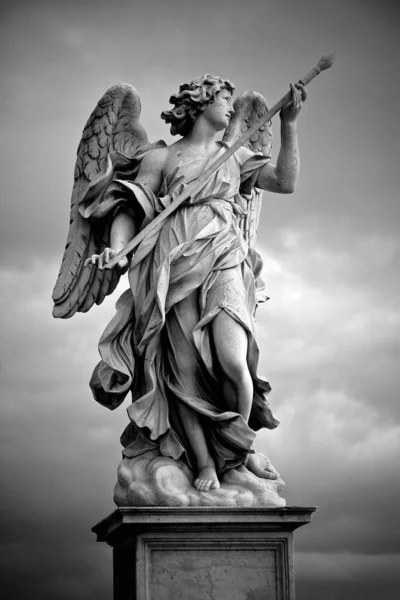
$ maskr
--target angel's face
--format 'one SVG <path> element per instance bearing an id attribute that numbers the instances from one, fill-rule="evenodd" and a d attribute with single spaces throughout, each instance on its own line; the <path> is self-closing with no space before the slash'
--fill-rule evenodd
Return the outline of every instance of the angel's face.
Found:
<path id="1" fill-rule="evenodd" d="M 214 102 L 208 105 L 202 113 L 203 117 L 214 127 L 217 132 L 227 128 L 234 111 L 232 105 L 232 95 L 230 91 L 225 88 L 216 94 Z"/>

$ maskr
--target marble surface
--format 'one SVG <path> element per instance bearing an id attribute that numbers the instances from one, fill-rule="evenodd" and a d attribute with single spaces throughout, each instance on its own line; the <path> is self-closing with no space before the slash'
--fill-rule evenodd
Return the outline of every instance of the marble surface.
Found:
<path id="1" fill-rule="evenodd" d="M 190 550 L 186 549 L 180 550 L 175 548 L 168 551 L 164 548 L 160 550 L 151 552 L 148 587 L 150 599 L 177 600 L 242 600 L 247 597 L 256 600 L 263 600 L 267 598 L 276 598 L 278 591 L 276 553 L 275 549 L 265 547 L 260 549 L 238 548 L 228 548 L 225 544 L 218 548 L 212 547 L 201 549 L 194 547 Z"/>

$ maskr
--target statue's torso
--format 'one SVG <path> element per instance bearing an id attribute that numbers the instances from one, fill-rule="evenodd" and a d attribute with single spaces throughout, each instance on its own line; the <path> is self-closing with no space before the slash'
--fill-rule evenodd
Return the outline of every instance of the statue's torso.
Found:
<path id="1" fill-rule="evenodd" d="M 188 184 L 197 180 L 207 168 L 226 151 L 227 145 L 220 141 L 217 146 L 213 148 L 213 151 L 208 153 L 200 152 L 196 154 L 192 152 L 185 153 L 180 151 L 172 153 L 166 162 L 160 191 L 160 195 L 164 196 L 173 192 L 178 183 L 184 182 Z M 240 163 L 237 157 L 234 155 L 227 159 L 220 167 L 208 180 L 197 194 L 191 198 L 190 204 L 194 204 L 212 197 L 218 199 L 232 202 L 234 198 L 239 192 L 240 180 Z"/>

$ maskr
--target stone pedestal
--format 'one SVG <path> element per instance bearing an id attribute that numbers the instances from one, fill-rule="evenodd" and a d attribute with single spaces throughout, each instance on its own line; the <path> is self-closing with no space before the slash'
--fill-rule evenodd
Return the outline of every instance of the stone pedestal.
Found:
<path id="1" fill-rule="evenodd" d="M 114 561 L 114 600 L 294 600 L 293 533 L 295 529 L 310 522 L 314 507 L 291 507 L 275 509 L 239 508 L 209 508 L 139 507 L 135 508 L 120 508 L 93 528 L 98 541 L 104 541 L 113 547 Z"/>

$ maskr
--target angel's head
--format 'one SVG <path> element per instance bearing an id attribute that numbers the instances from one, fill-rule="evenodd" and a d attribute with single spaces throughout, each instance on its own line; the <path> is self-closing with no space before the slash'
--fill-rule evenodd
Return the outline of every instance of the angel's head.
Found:
<path id="1" fill-rule="evenodd" d="M 192 128 L 193 124 L 200 113 L 204 111 L 207 107 L 215 101 L 217 94 L 223 90 L 228 90 L 232 95 L 234 91 L 234 84 L 217 76 L 207 74 L 190 81 L 181 85 L 177 94 L 171 96 L 169 102 L 175 106 L 172 110 L 162 112 L 161 118 L 171 125 L 171 134 L 184 136 L 188 134 Z"/>

